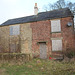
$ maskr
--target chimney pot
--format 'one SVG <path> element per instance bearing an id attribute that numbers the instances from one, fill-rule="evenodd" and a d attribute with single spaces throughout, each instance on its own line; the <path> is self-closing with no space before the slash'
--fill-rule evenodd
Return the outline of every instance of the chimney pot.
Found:
<path id="1" fill-rule="evenodd" d="M 38 10 L 37 3 L 35 3 L 34 10 L 34 15 L 37 15 L 38 14 Z"/>
<path id="2" fill-rule="evenodd" d="M 35 7 L 37 7 L 37 3 L 35 3 Z"/>

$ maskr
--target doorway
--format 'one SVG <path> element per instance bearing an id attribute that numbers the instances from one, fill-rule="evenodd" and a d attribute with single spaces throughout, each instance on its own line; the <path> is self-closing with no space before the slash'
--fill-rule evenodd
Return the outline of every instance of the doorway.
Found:
<path id="1" fill-rule="evenodd" d="M 39 43 L 40 49 L 39 47 L 40 51 L 40 58 L 42 59 L 46 59 L 47 57 L 47 49 L 46 42 L 42 43 Z"/>

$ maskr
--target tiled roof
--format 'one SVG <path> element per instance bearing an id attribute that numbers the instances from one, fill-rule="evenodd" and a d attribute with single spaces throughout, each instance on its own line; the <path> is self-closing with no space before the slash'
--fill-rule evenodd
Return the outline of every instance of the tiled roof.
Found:
<path id="1" fill-rule="evenodd" d="M 69 9 L 68 8 L 64 8 L 62 9 L 61 9 L 50 11 L 38 13 L 39 14 L 35 15 L 24 17 L 14 19 L 10 19 L 8 20 L 2 24 L 1 25 L 3 26 L 15 24 L 27 23 L 39 21 L 53 19 L 65 17 L 68 17 L 73 16 L 73 15 Z"/>

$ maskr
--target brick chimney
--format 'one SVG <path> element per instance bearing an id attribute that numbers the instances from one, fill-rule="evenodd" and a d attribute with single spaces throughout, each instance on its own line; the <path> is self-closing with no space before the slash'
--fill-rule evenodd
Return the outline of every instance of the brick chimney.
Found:
<path id="1" fill-rule="evenodd" d="M 34 10 L 34 15 L 37 15 L 38 14 L 38 10 L 37 3 L 35 3 Z"/>

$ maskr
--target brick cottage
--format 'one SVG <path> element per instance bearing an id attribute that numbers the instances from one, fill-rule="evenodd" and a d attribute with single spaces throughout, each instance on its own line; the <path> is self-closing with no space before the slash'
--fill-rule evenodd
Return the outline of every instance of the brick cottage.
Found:
<path id="1" fill-rule="evenodd" d="M 30 53 L 32 53 L 34 57 L 35 56 L 36 56 L 40 58 L 48 58 L 49 56 L 53 56 L 53 55 L 57 57 L 58 55 L 59 57 L 63 55 L 62 52 L 66 50 L 68 48 L 75 48 L 75 42 L 74 25 L 73 14 L 71 12 L 68 8 L 66 8 L 50 11 L 38 13 L 38 10 L 37 3 L 35 3 L 34 11 L 34 15 L 20 18 L 12 19 L 8 20 L 2 24 L 1 23 L 0 30 L 0 53 L 27 53 L 25 54 Z"/>

